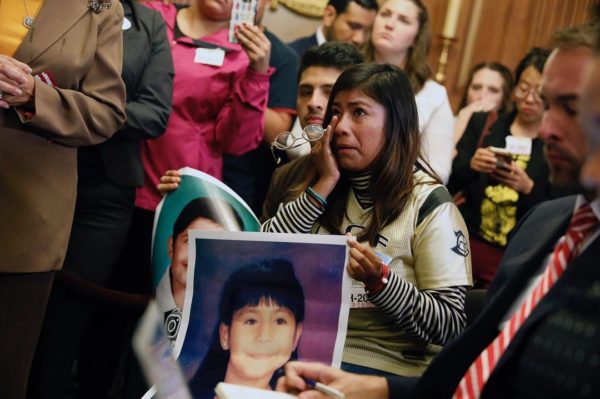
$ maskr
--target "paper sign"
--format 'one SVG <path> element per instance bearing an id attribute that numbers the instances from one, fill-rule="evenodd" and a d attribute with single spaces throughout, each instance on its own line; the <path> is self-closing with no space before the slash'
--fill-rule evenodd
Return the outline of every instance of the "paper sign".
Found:
<path id="1" fill-rule="evenodd" d="M 532 139 L 524 137 L 506 136 L 506 150 L 510 153 L 516 155 L 530 155 L 532 148 Z"/>

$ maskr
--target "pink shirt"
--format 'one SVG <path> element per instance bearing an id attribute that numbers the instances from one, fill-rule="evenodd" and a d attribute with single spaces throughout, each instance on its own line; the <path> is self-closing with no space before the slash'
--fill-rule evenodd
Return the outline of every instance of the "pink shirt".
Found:
<path id="1" fill-rule="evenodd" d="M 167 25 L 167 34 L 170 41 L 175 71 L 172 112 L 165 133 L 157 139 L 145 141 L 142 146 L 142 157 L 145 175 L 143 187 L 138 189 L 136 195 L 136 207 L 154 211 L 161 197 L 155 186 L 166 170 L 188 166 L 202 171 L 220 179 L 222 175 L 222 153 L 238 155 L 258 147 L 263 137 L 263 119 L 268 100 L 269 78 L 272 70 L 265 74 L 256 72 L 248 68 L 250 59 L 238 44 L 230 44 L 227 39 L 228 30 L 224 29 L 201 39 L 202 42 L 213 44 L 226 49 L 223 65 L 218 67 L 195 62 L 196 51 L 199 47 L 188 37 L 174 38 L 175 21 L 177 10 L 174 5 L 166 5 L 157 1 L 144 4 L 160 12 Z"/>

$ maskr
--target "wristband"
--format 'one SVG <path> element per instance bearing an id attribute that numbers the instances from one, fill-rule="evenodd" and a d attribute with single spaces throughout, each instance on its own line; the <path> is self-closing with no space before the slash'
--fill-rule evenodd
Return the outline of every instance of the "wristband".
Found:
<path id="1" fill-rule="evenodd" d="M 382 261 L 381 264 L 382 265 L 381 270 L 381 275 L 376 285 L 372 287 L 366 286 L 365 287 L 370 296 L 376 295 L 380 293 L 385 287 L 389 281 L 389 277 L 391 272 L 389 266 Z"/>
<path id="2" fill-rule="evenodd" d="M 326 207 L 327 203 L 326 199 L 324 198 L 313 190 L 311 186 L 306 189 L 306 193 L 311 197 L 314 199 L 324 208 Z"/>

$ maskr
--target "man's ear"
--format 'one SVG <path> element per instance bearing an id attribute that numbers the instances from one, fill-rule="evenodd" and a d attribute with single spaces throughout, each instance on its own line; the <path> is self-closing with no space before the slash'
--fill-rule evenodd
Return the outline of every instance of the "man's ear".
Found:
<path id="1" fill-rule="evenodd" d="M 302 322 L 297 324 L 294 336 L 294 341 L 293 350 L 296 350 L 298 343 L 302 333 L 303 328 L 303 324 Z"/>
<path id="2" fill-rule="evenodd" d="M 168 240 L 167 239 L 167 243 L 168 249 L 167 247 L 168 253 L 168 255 L 172 262 L 173 258 L 173 236 L 170 236 Z"/>
<path id="3" fill-rule="evenodd" d="M 326 29 L 332 26 L 334 22 L 337 17 L 337 13 L 335 9 L 332 5 L 327 5 L 327 7 L 325 8 L 322 20 L 323 25 Z"/>
<path id="4" fill-rule="evenodd" d="M 222 322 L 219 327 L 219 335 L 221 348 L 224 350 L 229 350 L 229 326 Z"/>

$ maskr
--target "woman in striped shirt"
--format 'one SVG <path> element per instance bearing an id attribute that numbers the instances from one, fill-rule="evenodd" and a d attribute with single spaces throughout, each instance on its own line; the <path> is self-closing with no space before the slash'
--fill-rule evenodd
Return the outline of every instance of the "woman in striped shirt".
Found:
<path id="1" fill-rule="evenodd" d="M 369 63 L 353 66 L 343 72 L 332 89 L 325 117 L 326 134 L 313 148 L 311 154 L 279 168 L 273 178 L 264 210 L 262 230 L 268 232 L 331 234 L 351 234 L 357 237 L 348 241 L 351 249 L 348 271 L 353 280 L 350 314 L 342 368 L 353 372 L 420 376 L 441 346 L 460 333 L 465 323 L 464 303 L 466 287 L 472 283 L 467 230 L 463 220 L 445 188 L 426 163 L 421 161 L 417 110 L 411 86 L 405 74 L 395 65 Z"/>

